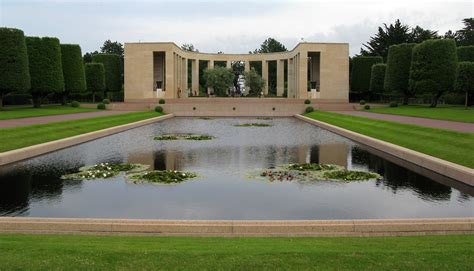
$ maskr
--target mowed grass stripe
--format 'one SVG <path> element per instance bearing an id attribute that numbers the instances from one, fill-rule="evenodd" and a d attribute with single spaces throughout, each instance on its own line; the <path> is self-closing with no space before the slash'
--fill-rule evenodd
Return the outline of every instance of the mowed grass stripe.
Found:
<path id="1" fill-rule="evenodd" d="M 414 150 L 449 161 L 472 168 L 474 168 L 474 133 L 467 133 L 406 124 L 354 116 L 349 116 L 335 113 L 316 111 L 305 115 L 308 117 L 347 129 L 362 134 Z"/>
<path id="2" fill-rule="evenodd" d="M 371 112 L 397 115 L 419 117 L 452 121 L 465 122 L 470 123 L 474 123 L 474 107 L 467 108 L 462 106 L 457 106 L 449 105 L 451 106 L 440 105 L 436 108 L 432 108 L 426 105 L 402 105 L 397 107 L 391 107 L 373 108 L 370 110 Z"/>
<path id="3" fill-rule="evenodd" d="M 33 117 L 46 116 L 59 115 L 79 113 L 90 112 L 94 112 L 99 110 L 93 108 L 77 107 L 75 108 L 70 106 L 56 105 L 44 105 L 40 108 L 24 107 L 5 107 L 0 110 L 0 120 L 23 118 Z"/>
<path id="4" fill-rule="evenodd" d="M 391 237 L 348 237 L 314 238 L 264 238 L 166 237 L 94 236 L 57 235 L 0 234 L 0 260 L 2 269 L 35 270 L 53 270 L 66 268 L 70 270 L 108 270 L 112 269 L 129 270 L 204 270 L 306 270 L 310 269 L 325 270 L 472 270 L 474 259 L 473 247 L 474 235 Z"/>
<path id="5" fill-rule="evenodd" d="M 0 129 L 0 152 L 3 152 L 29 146 L 73 136 L 112 127 L 163 115 L 155 112 L 135 112 L 133 113 L 129 113 L 117 115 L 89 118 L 86 119 L 72 120 L 35 125 L 7 128 Z"/>

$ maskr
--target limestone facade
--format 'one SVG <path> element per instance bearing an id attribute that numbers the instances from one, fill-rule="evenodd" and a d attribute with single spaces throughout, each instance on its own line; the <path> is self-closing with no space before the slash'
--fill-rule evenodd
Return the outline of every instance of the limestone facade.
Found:
<path id="1" fill-rule="evenodd" d="M 223 67 L 230 68 L 234 62 L 242 62 L 245 71 L 250 70 L 251 62 L 261 62 L 262 69 L 260 74 L 267 83 L 263 91 L 266 96 L 269 92 L 268 79 L 270 75 L 268 67 L 270 62 L 276 61 L 276 95 L 281 97 L 286 90 L 288 98 L 305 99 L 312 99 L 337 102 L 348 102 L 349 88 L 349 47 L 347 43 L 311 43 L 307 42 L 299 43 L 293 50 L 285 52 L 256 54 L 215 54 L 184 51 L 173 42 L 146 42 L 144 43 L 125 43 L 125 101 L 152 100 L 162 98 L 187 98 L 189 93 L 199 93 L 199 74 L 202 70 L 203 63 L 207 68 L 214 68 L 219 62 Z"/>

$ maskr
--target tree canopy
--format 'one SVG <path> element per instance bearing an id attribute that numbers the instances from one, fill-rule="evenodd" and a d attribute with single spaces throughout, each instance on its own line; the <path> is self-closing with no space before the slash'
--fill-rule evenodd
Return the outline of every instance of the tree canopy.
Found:
<path id="1" fill-rule="evenodd" d="M 185 51 L 194 52 L 199 52 L 199 50 L 195 48 L 193 44 L 189 43 L 185 43 L 181 45 L 181 49 Z"/>
<path id="2" fill-rule="evenodd" d="M 27 91 L 30 87 L 30 77 L 27 50 L 26 43 L 23 31 L 16 29 L 1 27 L 0 32 L 0 107 L 2 107 L 2 97 L 9 92 L 18 91 Z"/>
<path id="3" fill-rule="evenodd" d="M 227 92 L 232 85 L 233 87 L 234 75 L 232 71 L 233 70 L 222 67 L 217 66 L 212 69 L 205 69 L 203 76 L 207 87 L 214 89 L 214 93 L 218 96 L 227 96 Z"/>
<path id="4" fill-rule="evenodd" d="M 60 93 L 64 91 L 64 79 L 62 67 L 61 53 L 61 49 L 59 41 L 57 38 L 45 37 L 41 38 L 39 37 L 27 37 L 26 40 L 29 63 L 29 68 L 31 80 L 31 86 L 30 93 L 32 94 L 34 101 L 34 106 L 39 107 L 41 103 L 41 98 L 52 92 Z"/>
<path id="5" fill-rule="evenodd" d="M 385 59 L 387 58 L 389 46 L 404 43 L 418 43 L 426 40 L 439 38 L 437 31 L 433 31 L 417 26 L 411 29 L 409 25 L 402 24 L 398 18 L 394 24 L 387 25 L 384 22 L 383 26 L 379 27 L 377 33 L 370 38 L 369 42 L 368 42 L 362 46 L 360 54 L 364 56 L 381 56 Z"/>
<path id="6" fill-rule="evenodd" d="M 86 87 L 85 74 L 84 67 L 81 50 L 80 46 L 76 44 L 61 44 L 61 55 L 63 71 L 64 80 L 65 88 L 65 92 L 80 92 L 85 91 Z"/>

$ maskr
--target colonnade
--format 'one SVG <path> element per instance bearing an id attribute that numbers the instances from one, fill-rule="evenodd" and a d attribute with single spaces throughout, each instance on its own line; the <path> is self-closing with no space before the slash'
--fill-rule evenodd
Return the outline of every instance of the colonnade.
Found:
<path id="1" fill-rule="evenodd" d="M 269 61 L 276 61 L 276 96 L 283 96 L 285 88 L 285 79 L 287 83 L 288 98 L 306 98 L 308 76 L 307 75 L 307 57 L 302 57 L 300 52 L 291 57 L 287 58 L 268 59 L 260 60 L 246 59 L 241 57 L 232 59 L 227 56 L 223 60 L 217 57 L 209 58 L 187 58 L 181 55 L 177 52 L 173 52 L 172 62 L 166 62 L 166 73 L 169 74 L 171 69 L 173 72 L 173 76 L 166 76 L 166 78 L 173 78 L 173 83 L 167 82 L 167 90 L 171 89 L 175 93 L 180 92 L 180 97 L 186 97 L 185 92 L 190 89 L 194 93 L 199 93 L 200 61 L 206 61 L 208 70 L 215 68 L 215 62 L 226 62 L 225 68 L 231 69 L 233 62 L 244 62 L 244 71 L 248 72 L 251 68 L 250 62 L 261 62 L 262 71 L 261 75 L 265 83 L 263 91 L 264 95 L 268 95 L 269 89 Z M 191 87 L 188 86 L 188 69 L 191 68 Z M 287 63 L 287 77 L 285 78 L 285 63 Z M 188 61 L 189 59 L 192 67 L 188 67 Z"/>

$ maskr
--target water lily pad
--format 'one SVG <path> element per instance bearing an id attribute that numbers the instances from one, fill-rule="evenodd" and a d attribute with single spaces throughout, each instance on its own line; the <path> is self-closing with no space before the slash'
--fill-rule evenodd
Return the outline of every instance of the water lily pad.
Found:
<path id="1" fill-rule="evenodd" d="M 353 171 L 347 170 L 340 166 L 329 164 L 306 163 L 304 164 L 295 164 L 281 165 L 274 168 L 257 170 L 249 173 L 247 177 L 267 180 L 271 182 L 280 181 L 300 181 L 304 182 L 323 181 L 361 181 L 372 180 L 382 178 L 379 174 L 371 172 Z"/>
<path id="2" fill-rule="evenodd" d="M 199 141 L 204 140 L 211 140 L 215 138 L 215 137 L 208 135 L 185 134 L 164 134 L 162 135 L 161 135 L 154 137 L 154 140 L 160 140 L 158 141 L 167 140 L 195 140 Z"/>
<path id="3" fill-rule="evenodd" d="M 174 184 L 183 182 L 198 176 L 196 173 L 179 171 L 173 170 L 158 170 L 154 171 L 136 173 L 127 175 L 127 178 L 131 181 L 135 183 L 142 182 L 154 183 L 163 184 Z"/>
<path id="4" fill-rule="evenodd" d="M 81 180 L 104 179 L 114 177 L 123 172 L 130 173 L 146 171 L 149 167 L 148 165 L 138 164 L 132 164 L 126 163 L 122 164 L 108 163 L 101 163 L 96 165 L 80 167 L 79 172 L 70 174 L 64 175 L 60 178 L 67 180 Z"/>
<path id="5" fill-rule="evenodd" d="M 361 181 L 368 180 L 381 179 L 381 177 L 379 174 L 371 172 L 356 171 L 344 170 L 337 170 L 335 171 L 327 171 L 323 173 L 322 177 L 328 179 L 332 180 L 353 181 Z"/>

